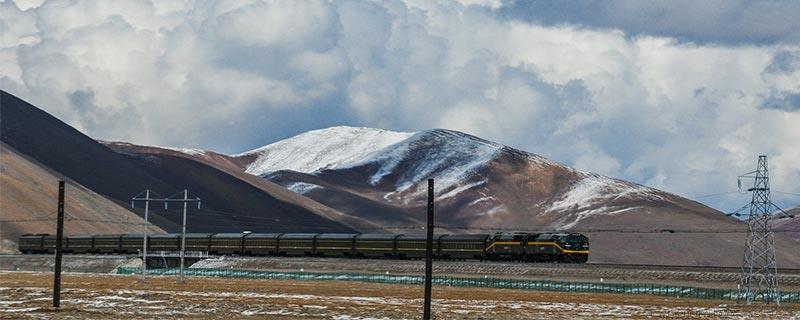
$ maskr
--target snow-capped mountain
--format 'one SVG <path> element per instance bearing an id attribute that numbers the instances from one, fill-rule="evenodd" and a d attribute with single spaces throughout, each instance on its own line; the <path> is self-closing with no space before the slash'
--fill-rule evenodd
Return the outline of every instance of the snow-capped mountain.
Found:
<path id="1" fill-rule="evenodd" d="M 251 159 L 246 165 L 246 172 L 263 176 L 301 194 L 307 194 L 311 197 L 328 189 L 347 187 L 348 192 L 355 193 L 383 204 L 403 208 L 411 208 L 422 205 L 426 200 L 426 179 L 435 179 L 437 201 L 444 203 L 461 203 L 450 208 L 473 217 L 495 216 L 525 203 L 525 211 L 535 211 L 542 215 L 558 216 L 558 223 L 548 223 L 550 227 L 565 228 L 574 227 L 580 221 L 594 214 L 612 214 L 621 210 L 610 203 L 617 199 L 636 198 L 663 201 L 667 195 L 663 192 L 632 183 L 577 170 L 541 157 L 457 131 L 434 129 L 414 133 L 396 132 L 369 128 L 334 127 L 309 132 L 237 155 L 237 159 Z M 560 194 L 532 202 L 533 198 L 501 202 L 499 193 L 521 194 L 526 192 L 520 185 L 504 186 L 501 182 L 509 177 L 491 179 L 491 173 L 510 160 L 518 161 L 518 166 L 555 170 L 571 177 Z"/>
<path id="2" fill-rule="evenodd" d="M 251 172 L 356 219 L 369 222 L 397 232 L 410 233 L 419 232 L 424 225 L 428 178 L 435 179 L 436 223 L 441 232 L 491 232 L 495 230 L 575 230 L 589 235 L 593 245 L 590 260 L 596 262 L 707 265 L 739 265 L 741 258 L 744 225 L 739 221 L 694 201 L 666 192 L 629 182 L 575 169 L 539 156 L 457 131 L 438 129 L 409 133 L 401 133 L 365 128 L 334 127 L 310 132 L 235 156 L 234 160 Z M 784 265 L 800 265 L 800 257 L 780 254 Z M 794 241 L 779 237 L 779 246 Z"/>

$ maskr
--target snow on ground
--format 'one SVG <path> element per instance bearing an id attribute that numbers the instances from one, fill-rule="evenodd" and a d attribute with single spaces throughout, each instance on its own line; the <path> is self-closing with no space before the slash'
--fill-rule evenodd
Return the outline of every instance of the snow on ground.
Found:
<path id="1" fill-rule="evenodd" d="M 292 318 L 368 319 L 400 319 L 417 317 L 423 299 L 397 296 L 331 295 L 245 292 L 217 292 L 156 290 L 125 290 L 107 289 L 89 290 L 65 288 L 62 294 L 62 306 L 68 310 L 78 310 L 97 315 L 115 315 L 119 317 L 209 317 L 222 318 L 230 316 L 262 317 L 281 316 Z M 489 318 L 493 317 L 514 318 L 580 319 L 586 318 L 619 319 L 654 318 L 698 319 L 795 318 L 800 314 L 788 309 L 783 311 L 751 309 L 747 311 L 739 310 L 724 304 L 707 306 L 613 303 L 557 302 L 505 299 L 451 299 L 433 298 L 432 309 L 439 315 L 451 318 Z M 20 313 L 29 318 L 52 318 L 53 312 L 35 312 L 42 307 L 42 288 L 21 287 L 17 288 L 0 288 L 0 300 L 14 302 L 0 305 L 0 316 L 17 317 Z"/>
<path id="2" fill-rule="evenodd" d="M 211 259 L 203 259 L 198 261 L 190 266 L 188 268 L 195 268 L 218 269 L 226 269 L 231 268 L 237 263 L 237 259 L 224 256 L 220 256 L 222 257 Z"/>
<path id="3" fill-rule="evenodd" d="M 235 155 L 237 157 L 256 154 L 258 158 L 247 167 L 246 172 L 259 176 L 272 172 L 282 170 L 291 170 L 306 173 L 312 173 L 319 170 L 339 168 L 361 160 L 386 147 L 411 137 L 415 133 L 389 131 L 380 129 L 339 126 L 323 129 L 310 131 L 260 148 Z"/>

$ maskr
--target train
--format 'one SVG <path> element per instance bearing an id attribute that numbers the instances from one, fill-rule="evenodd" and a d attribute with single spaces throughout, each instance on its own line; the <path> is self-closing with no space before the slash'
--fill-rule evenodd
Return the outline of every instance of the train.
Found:
<path id="1" fill-rule="evenodd" d="M 201 251 L 213 255 L 345 257 L 357 258 L 421 259 L 426 257 L 426 235 L 377 233 L 186 233 L 185 251 Z M 558 233 L 499 232 L 494 234 L 465 234 L 459 235 L 443 234 L 434 236 L 433 257 L 440 260 L 490 260 L 507 261 L 585 263 L 589 255 L 589 238 L 579 233 Z M 113 235 L 78 235 L 65 237 L 61 247 L 65 253 L 80 254 L 138 254 L 143 245 L 144 234 L 117 234 Z M 19 237 L 18 248 L 24 254 L 48 254 L 55 252 L 56 236 L 48 234 L 26 234 Z M 173 233 L 148 234 L 148 251 L 181 251 L 181 234 Z"/>

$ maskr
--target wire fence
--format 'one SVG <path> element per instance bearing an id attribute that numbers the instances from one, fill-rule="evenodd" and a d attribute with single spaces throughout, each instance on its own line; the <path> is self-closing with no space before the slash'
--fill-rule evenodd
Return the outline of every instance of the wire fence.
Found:
<path id="1" fill-rule="evenodd" d="M 432 284 L 442 286 L 492 288 L 566 292 L 599 293 L 644 294 L 682 298 L 712 299 L 723 300 L 744 300 L 737 290 L 675 286 L 669 286 L 653 284 L 572 282 L 520 279 L 453 277 L 438 276 L 432 279 Z M 353 281 L 396 284 L 421 285 L 425 281 L 423 276 L 353 273 L 280 272 L 247 270 L 190 268 L 184 271 L 185 275 L 198 276 L 284 280 L 330 281 Z M 800 292 L 781 292 L 781 302 L 794 303 L 800 303 Z M 179 269 L 147 269 L 147 275 L 179 275 Z M 118 274 L 141 274 L 141 269 L 133 267 L 120 267 L 116 269 Z"/>

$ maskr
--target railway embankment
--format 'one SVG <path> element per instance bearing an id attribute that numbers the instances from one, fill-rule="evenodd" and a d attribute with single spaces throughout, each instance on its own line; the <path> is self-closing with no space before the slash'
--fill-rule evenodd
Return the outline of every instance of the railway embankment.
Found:
<path id="1" fill-rule="evenodd" d="M 108 273 L 113 272 L 119 266 L 137 267 L 141 267 L 141 260 L 133 256 L 119 255 L 78 255 L 64 254 L 62 262 L 62 272 L 69 272 L 100 273 Z M 41 271 L 43 272 L 52 271 L 54 267 L 54 255 L 29 255 L 0 255 L 0 270 L 19 271 Z"/>
<path id="2" fill-rule="evenodd" d="M 486 277 L 562 281 L 575 281 L 601 283 L 636 283 L 670 285 L 699 286 L 710 288 L 731 289 L 737 286 L 739 273 L 737 268 L 629 265 L 577 264 L 458 261 L 435 261 L 433 274 L 443 276 L 474 277 Z M 420 260 L 354 259 L 306 257 L 225 257 L 206 259 L 194 264 L 189 268 L 252 270 L 290 272 L 326 272 L 337 273 L 346 272 L 371 274 L 420 275 L 424 273 L 424 262 Z M 119 267 L 138 267 L 142 264 L 137 257 L 121 255 L 65 255 L 63 266 L 65 272 L 113 273 Z M 53 255 L 0 255 L 0 270 L 39 271 L 50 271 L 53 266 Z M 800 292 L 800 270 L 782 270 L 778 278 L 782 289 Z"/>

